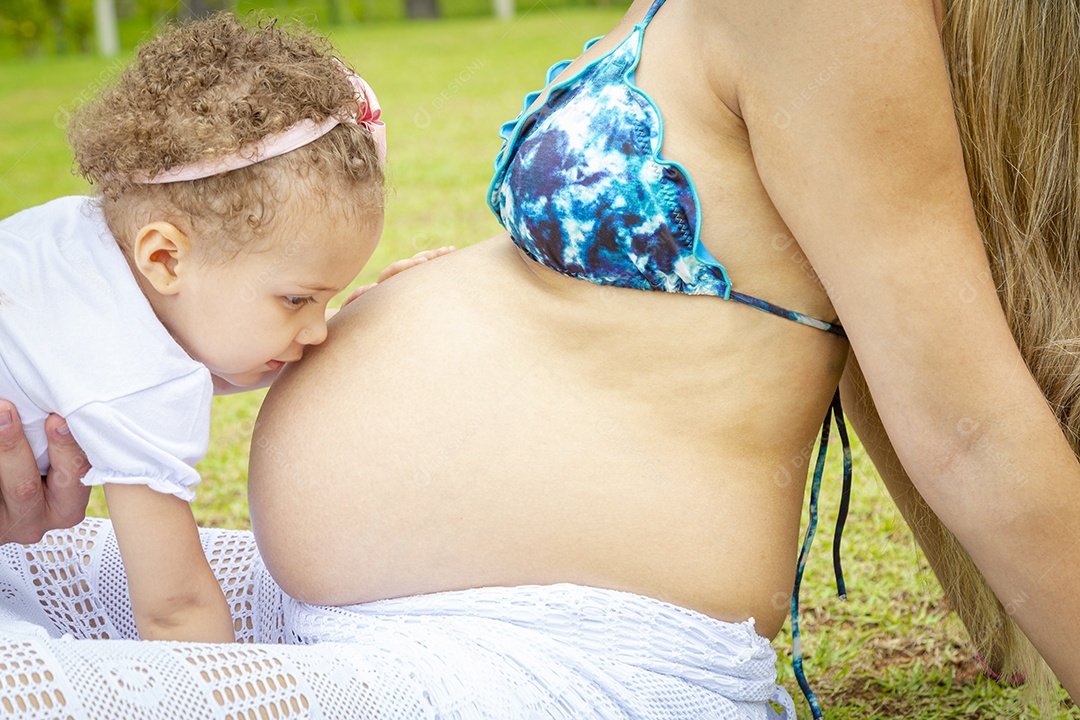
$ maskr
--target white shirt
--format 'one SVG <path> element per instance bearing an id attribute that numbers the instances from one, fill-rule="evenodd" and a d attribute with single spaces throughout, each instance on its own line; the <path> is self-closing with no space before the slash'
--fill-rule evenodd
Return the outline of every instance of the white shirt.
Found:
<path id="1" fill-rule="evenodd" d="M 199 477 L 193 466 L 204 456 L 208 445 L 212 380 L 207 368 L 187 355 L 158 320 L 108 228 L 97 204 L 88 197 L 65 197 L 19 213 L 0 222 L 0 397 L 16 404 L 42 474 L 49 468 L 44 421 L 51 411 L 64 416 L 73 435 L 93 466 L 82 481 L 89 486 L 107 483 L 140 484 L 191 502 Z"/>

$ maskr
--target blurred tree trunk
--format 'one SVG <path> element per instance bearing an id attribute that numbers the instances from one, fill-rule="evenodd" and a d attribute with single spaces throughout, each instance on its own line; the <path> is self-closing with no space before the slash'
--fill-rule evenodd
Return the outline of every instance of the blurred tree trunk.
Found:
<path id="1" fill-rule="evenodd" d="M 119 53 L 119 38 L 115 0 L 94 0 L 94 24 L 97 48 L 100 54 L 107 57 L 113 57 Z"/>
<path id="2" fill-rule="evenodd" d="M 431 19 L 438 18 L 440 13 L 438 7 L 437 0 L 406 0 L 406 11 L 408 19 Z"/>
<path id="3" fill-rule="evenodd" d="M 495 17 L 501 20 L 508 20 L 513 18 L 515 13 L 515 0 L 493 0 L 493 8 Z"/>
<path id="4" fill-rule="evenodd" d="M 62 55 L 67 53 L 69 49 L 66 30 L 63 19 L 63 9 L 60 5 L 60 0 L 44 0 L 44 5 L 51 31 L 55 53 Z"/>
<path id="5" fill-rule="evenodd" d="M 326 0 L 327 6 L 327 24 L 334 26 L 344 24 L 351 23 L 354 19 L 353 13 L 346 0 Z"/>

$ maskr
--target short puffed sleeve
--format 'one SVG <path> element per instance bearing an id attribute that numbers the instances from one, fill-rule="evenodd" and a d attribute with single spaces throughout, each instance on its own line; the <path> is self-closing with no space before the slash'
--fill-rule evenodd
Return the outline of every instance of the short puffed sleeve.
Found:
<path id="1" fill-rule="evenodd" d="M 143 390 L 111 400 L 90 402 L 67 415 L 66 419 L 73 436 L 87 456 L 92 468 L 83 479 L 85 485 L 120 484 L 143 484 L 156 491 L 173 495 L 188 502 L 194 499 L 194 487 L 201 479 L 194 466 L 205 454 L 208 448 L 212 385 L 209 371 L 201 369 Z"/>

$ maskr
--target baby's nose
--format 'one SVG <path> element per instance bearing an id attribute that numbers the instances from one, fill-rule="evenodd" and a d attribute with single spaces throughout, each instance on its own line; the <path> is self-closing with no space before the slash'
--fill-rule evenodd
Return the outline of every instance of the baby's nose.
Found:
<path id="1" fill-rule="evenodd" d="M 327 326 L 324 320 L 319 321 L 303 327 L 297 337 L 297 341 L 302 345 L 317 345 L 322 343 L 326 340 L 327 334 Z"/>

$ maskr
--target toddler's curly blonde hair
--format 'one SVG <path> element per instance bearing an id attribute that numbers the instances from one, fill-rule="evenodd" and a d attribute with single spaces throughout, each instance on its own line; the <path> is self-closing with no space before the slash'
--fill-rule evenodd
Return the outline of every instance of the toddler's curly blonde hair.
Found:
<path id="1" fill-rule="evenodd" d="M 127 252 L 140 227 L 157 219 L 171 222 L 191 237 L 200 250 L 233 254 L 255 242 L 273 223 L 274 208 L 287 198 L 301 197 L 308 212 L 324 212 L 330 208 L 350 218 L 368 216 L 381 220 L 384 176 L 375 140 L 367 129 L 344 121 L 318 140 L 279 157 L 206 179 L 154 185 L 139 182 L 171 167 L 221 157 L 304 120 L 322 121 L 331 116 L 345 121 L 353 117 L 357 98 L 328 40 L 302 28 L 281 29 L 276 21 L 260 19 L 247 25 L 226 12 L 202 21 L 170 28 L 139 48 L 136 61 L 119 75 L 116 82 L 74 113 L 67 129 L 77 171 L 98 188 L 106 220 L 119 245 Z"/>

